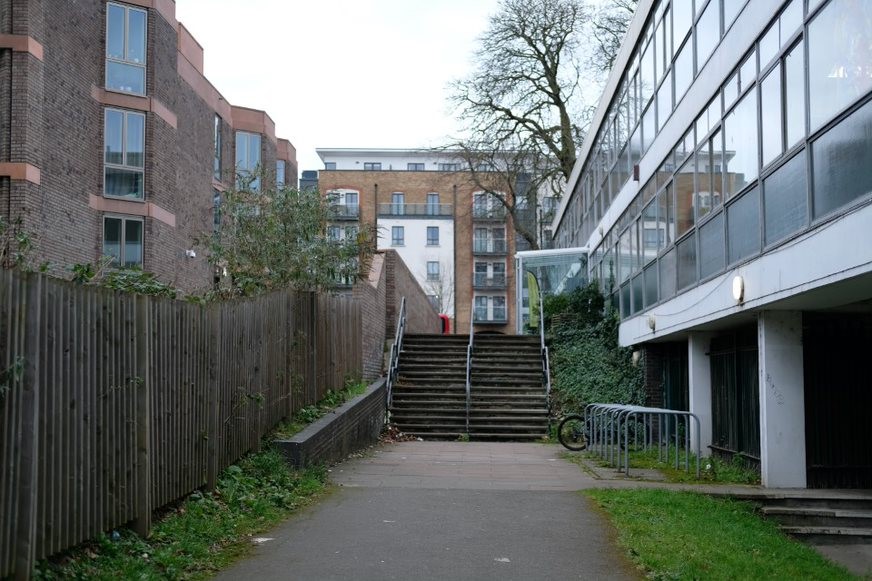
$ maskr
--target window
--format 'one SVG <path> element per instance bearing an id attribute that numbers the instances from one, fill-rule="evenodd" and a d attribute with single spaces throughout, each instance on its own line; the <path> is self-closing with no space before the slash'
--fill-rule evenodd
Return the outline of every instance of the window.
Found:
<path id="1" fill-rule="evenodd" d="M 331 171 L 336 170 L 336 162 L 325 162 L 325 171 Z"/>
<path id="2" fill-rule="evenodd" d="M 143 243 L 143 220 L 120 217 L 112 217 L 106 216 L 104 220 L 103 241 L 103 255 L 113 257 L 113 265 L 125 267 L 142 265 L 143 255 L 142 251 Z"/>
<path id="3" fill-rule="evenodd" d="M 767 246 L 805 227 L 808 222 L 806 166 L 805 151 L 801 152 L 779 168 L 765 180 L 763 185 L 765 240 Z"/>
<path id="4" fill-rule="evenodd" d="M 242 189 L 249 189 L 252 191 L 259 191 L 260 187 L 260 178 L 256 174 L 261 162 L 261 134 L 236 131 L 236 158 L 237 188 Z"/>
<path id="5" fill-rule="evenodd" d="M 280 188 L 285 187 L 285 168 L 286 162 L 283 160 L 276 160 L 276 186 Z"/>
<path id="6" fill-rule="evenodd" d="M 484 296 L 476 296 L 474 300 L 474 321 L 484 321 L 488 319 L 488 297 Z"/>
<path id="7" fill-rule="evenodd" d="M 865 196 L 872 192 L 872 166 L 869 162 L 869 144 L 872 133 L 872 102 L 868 102 L 861 108 L 830 129 L 812 144 L 812 152 L 814 174 L 813 183 L 814 214 L 815 218 L 822 216 Z"/>
<path id="8" fill-rule="evenodd" d="M 404 194 L 402 193 L 396 192 L 392 194 L 391 205 L 391 214 L 396 215 L 405 215 L 405 207 Z"/>
<path id="9" fill-rule="evenodd" d="M 440 266 L 439 262 L 433 261 L 427 261 L 427 281 L 438 281 L 440 277 Z"/>
<path id="10" fill-rule="evenodd" d="M 493 263 L 492 266 L 493 279 L 495 283 L 500 284 L 505 284 L 506 271 L 506 267 L 505 263 Z"/>
<path id="11" fill-rule="evenodd" d="M 459 171 L 459 163 L 438 163 L 438 171 Z"/>
<path id="12" fill-rule="evenodd" d="M 213 231 L 216 233 L 220 231 L 221 221 L 221 193 L 217 190 L 213 188 Z"/>
<path id="13" fill-rule="evenodd" d="M 492 298 L 493 310 L 493 320 L 498 321 L 504 321 L 507 319 L 506 312 L 506 297 L 497 296 Z"/>
<path id="14" fill-rule="evenodd" d="M 144 168 L 145 114 L 106 108 L 104 130 L 104 196 L 138 199 L 144 199 Z"/>
<path id="15" fill-rule="evenodd" d="M 440 197 L 438 193 L 427 193 L 427 205 L 426 209 L 428 215 L 440 215 Z"/>
<path id="16" fill-rule="evenodd" d="M 107 3 L 106 49 L 106 88 L 113 90 L 142 95 L 146 93 L 146 57 L 147 11 L 114 3 Z"/>
<path id="17" fill-rule="evenodd" d="M 725 264 L 724 215 L 722 211 L 699 228 L 699 255 L 700 277 L 704 279 L 722 270 Z"/>
<path id="18" fill-rule="evenodd" d="M 327 238 L 330 240 L 336 241 L 341 239 L 341 230 L 339 226 L 328 226 L 327 231 Z"/>
<path id="19" fill-rule="evenodd" d="M 392 246 L 404 246 L 404 226 L 392 226 Z"/>
<path id="20" fill-rule="evenodd" d="M 359 209 L 359 196 L 358 192 L 345 192 L 344 197 L 344 203 L 345 209 L 348 213 L 348 215 L 357 216 Z"/>
<path id="21" fill-rule="evenodd" d="M 410 171 L 424 171 L 425 169 L 425 164 L 423 163 L 407 163 L 407 170 Z"/>
<path id="22" fill-rule="evenodd" d="M 439 227 L 427 226 L 427 246 L 439 246 Z"/>
<path id="23" fill-rule="evenodd" d="M 870 70 L 869 31 L 868 24 L 872 18 L 872 3 L 867 1 L 833 0 L 820 12 L 808 26 L 809 60 L 808 66 L 811 121 L 812 130 L 818 128 L 835 114 L 872 89 L 872 74 Z"/>
<path id="24" fill-rule="evenodd" d="M 431 305 L 437 312 L 440 311 L 440 303 L 438 295 L 434 295 L 430 294 L 432 295 L 427 295 L 427 298 Z"/>
<path id="25" fill-rule="evenodd" d="M 379 171 L 383 168 L 381 168 L 381 163 L 379 162 L 365 162 L 364 165 L 364 170 L 367 171 Z"/>
<path id="26" fill-rule="evenodd" d="M 727 208 L 728 259 L 731 264 L 760 252 L 760 204 L 759 187 L 755 187 L 744 194 Z"/>
<path id="27" fill-rule="evenodd" d="M 724 132 L 727 181 L 726 192 L 728 197 L 740 191 L 758 176 L 758 132 L 756 98 L 756 89 L 751 89 L 725 118 L 724 123 Z"/>
<path id="28" fill-rule="evenodd" d="M 213 165 L 213 175 L 214 179 L 220 181 L 221 177 L 222 142 L 221 133 L 221 128 L 222 122 L 221 117 L 216 115 L 214 118 L 214 123 L 213 136 L 214 142 Z"/>

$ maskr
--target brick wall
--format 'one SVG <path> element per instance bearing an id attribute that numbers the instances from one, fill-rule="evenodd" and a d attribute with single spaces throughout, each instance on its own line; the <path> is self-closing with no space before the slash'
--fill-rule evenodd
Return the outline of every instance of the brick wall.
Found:
<path id="1" fill-rule="evenodd" d="M 0 87 L 0 162 L 28 163 L 40 170 L 39 184 L 18 179 L 0 188 L 0 215 L 22 218 L 36 245 L 35 262 L 48 261 L 55 275 L 68 275 L 70 264 L 96 261 L 102 254 L 103 219 L 107 205 L 103 193 L 103 145 L 104 109 L 108 106 L 145 112 L 145 203 L 137 201 L 113 202 L 112 214 L 141 217 L 144 223 L 143 267 L 163 280 L 189 292 L 200 292 L 211 287 L 212 271 L 201 248 L 196 250 L 197 258 L 186 257 L 186 250 L 195 249 L 195 238 L 212 230 L 213 184 L 213 126 L 216 112 L 222 114 L 222 167 L 226 184 L 232 177 L 235 159 L 231 108 L 197 71 L 182 78 L 179 48 L 180 25 L 173 18 L 154 9 L 148 10 L 146 87 L 147 99 L 104 91 L 106 0 L 81 0 L 70 2 L 0 0 L 0 34 L 29 35 L 44 47 L 42 60 L 31 54 L 0 48 L 0 78 L 7 79 Z M 262 123 L 262 166 L 274 172 L 277 151 L 272 121 Z M 288 141 L 285 149 L 294 172 L 296 152 Z M 157 212 L 166 219 L 151 217 Z"/>
<path id="2" fill-rule="evenodd" d="M 388 280 L 387 297 L 387 319 L 388 339 L 394 336 L 397 318 L 402 299 L 406 298 L 406 333 L 441 333 L 441 321 L 436 310 L 432 306 L 424 290 L 404 262 L 394 250 L 384 250 L 384 256 L 387 263 Z"/>
<path id="3" fill-rule="evenodd" d="M 359 303 L 363 322 L 362 327 L 363 377 L 367 382 L 383 375 L 383 369 L 385 342 L 388 338 L 386 320 L 386 301 L 387 279 L 384 255 L 378 254 L 373 257 L 369 278 L 356 284 L 353 290 L 353 297 Z"/>

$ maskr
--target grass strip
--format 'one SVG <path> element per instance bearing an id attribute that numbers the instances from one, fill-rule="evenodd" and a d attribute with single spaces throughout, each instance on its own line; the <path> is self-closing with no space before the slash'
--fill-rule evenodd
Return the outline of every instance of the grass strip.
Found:
<path id="1" fill-rule="evenodd" d="M 222 473 L 216 490 L 211 493 L 196 492 L 157 519 L 150 539 L 144 541 L 131 531 L 125 529 L 106 534 L 65 554 L 40 563 L 35 572 L 35 579 L 200 579 L 209 577 L 248 553 L 252 546 L 251 536 L 269 529 L 285 519 L 299 508 L 310 503 L 325 491 L 327 475 L 324 467 L 297 472 L 290 469 L 278 451 L 269 448 L 245 458 Z"/>
<path id="2" fill-rule="evenodd" d="M 847 570 L 830 562 L 811 548 L 786 536 L 772 523 L 757 516 L 752 504 L 728 499 L 717 499 L 695 493 L 652 489 L 596 490 L 585 491 L 610 517 L 618 532 L 619 541 L 629 555 L 646 573 L 649 578 L 660 580 L 695 579 L 718 580 L 723 579 L 788 580 L 803 579 L 832 580 L 855 579 Z"/>
<path id="3" fill-rule="evenodd" d="M 368 386 L 365 382 L 347 381 L 344 389 L 338 391 L 328 390 L 324 398 L 315 404 L 302 408 L 290 419 L 283 422 L 278 425 L 272 435 L 274 439 L 289 439 L 301 431 L 306 427 L 339 406 L 353 398 L 364 393 Z"/>

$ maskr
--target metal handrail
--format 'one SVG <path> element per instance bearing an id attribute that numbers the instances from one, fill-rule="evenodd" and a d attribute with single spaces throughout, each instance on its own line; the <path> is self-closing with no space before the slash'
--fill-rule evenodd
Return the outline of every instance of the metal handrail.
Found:
<path id="1" fill-rule="evenodd" d="M 395 338 L 391 347 L 387 380 L 387 405 L 389 409 L 392 405 L 392 389 L 398 375 L 398 368 L 399 358 L 402 347 L 405 329 L 406 317 L 406 299 L 402 296 L 399 315 L 395 332 Z"/>
<path id="2" fill-rule="evenodd" d="M 543 298 L 540 293 L 539 298 L 539 319 L 540 341 L 541 352 L 543 367 L 543 374 L 546 387 L 546 398 L 550 398 L 551 387 L 549 351 L 545 341 L 545 328 Z"/>
<path id="3" fill-rule="evenodd" d="M 474 345 L 474 326 L 473 307 L 470 307 L 469 340 L 467 350 L 466 375 L 466 382 L 465 386 L 466 390 L 466 418 L 465 422 L 466 430 L 466 434 L 469 434 L 469 420 L 471 404 L 471 368 L 472 356 Z"/>

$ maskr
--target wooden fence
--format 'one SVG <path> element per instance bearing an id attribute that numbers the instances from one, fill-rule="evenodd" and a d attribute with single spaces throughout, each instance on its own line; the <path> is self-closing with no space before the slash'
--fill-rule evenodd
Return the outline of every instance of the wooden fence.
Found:
<path id="1" fill-rule="evenodd" d="M 130 523 L 142 535 L 150 531 L 152 511 L 203 487 L 214 487 L 219 472 L 259 445 L 261 437 L 283 419 L 324 396 L 327 390 L 341 388 L 348 376 L 361 374 L 361 311 L 352 299 L 288 291 L 205 307 L 181 301 L 133 295 L 77 285 L 36 274 L 0 271 L 0 558 L 0 576 L 28 577 L 34 562 L 113 528 Z"/>

